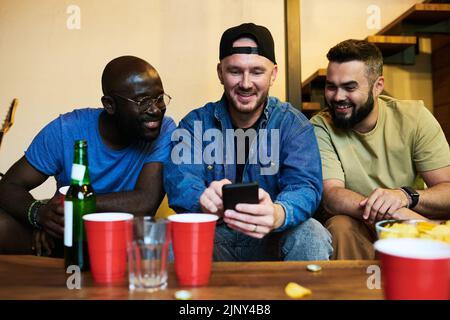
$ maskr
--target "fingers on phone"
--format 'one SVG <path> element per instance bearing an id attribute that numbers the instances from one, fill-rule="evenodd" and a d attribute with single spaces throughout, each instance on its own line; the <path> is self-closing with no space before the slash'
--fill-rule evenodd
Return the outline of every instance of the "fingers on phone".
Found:
<path id="1" fill-rule="evenodd" d="M 209 211 L 213 213 L 217 212 L 223 208 L 222 199 L 217 195 L 213 189 L 209 188 L 205 190 L 205 191 L 202 195 L 200 201 L 203 206 Z"/>

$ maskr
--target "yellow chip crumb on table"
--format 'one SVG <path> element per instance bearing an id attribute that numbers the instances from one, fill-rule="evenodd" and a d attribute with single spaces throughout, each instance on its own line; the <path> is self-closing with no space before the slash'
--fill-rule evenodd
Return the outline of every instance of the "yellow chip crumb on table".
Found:
<path id="1" fill-rule="evenodd" d="M 304 297 L 305 296 L 313 294 L 311 290 L 300 285 L 294 282 L 291 282 L 287 284 L 285 288 L 285 293 L 290 297 L 295 299 L 299 299 Z"/>
<path id="2" fill-rule="evenodd" d="M 186 290 L 180 290 L 175 292 L 175 298 L 178 300 L 190 300 L 192 297 L 192 293 Z"/>

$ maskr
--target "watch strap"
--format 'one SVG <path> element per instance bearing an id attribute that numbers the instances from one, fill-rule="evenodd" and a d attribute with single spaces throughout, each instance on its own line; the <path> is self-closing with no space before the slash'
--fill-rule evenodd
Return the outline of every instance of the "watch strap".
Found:
<path id="1" fill-rule="evenodd" d="M 411 209 L 415 207 L 419 201 L 419 196 L 418 192 L 414 189 L 408 186 L 404 186 L 400 188 L 407 194 L 410 201 L 408 208 Z"/>

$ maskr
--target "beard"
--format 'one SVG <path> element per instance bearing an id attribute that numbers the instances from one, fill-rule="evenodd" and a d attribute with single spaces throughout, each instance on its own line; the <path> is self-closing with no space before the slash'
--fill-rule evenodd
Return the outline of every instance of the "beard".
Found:
<path id="1" fill-rule="evenodd" d="M 268 90 L 266 92 L 262 93 L 260 97 L 256 100 L 252 106 L 242 104 L 237 101 L 236 97 L 233 97 L 231 93 L 226 90 L 225 91 L 225 95 L 227 99 L 228 105 L 228 106 L 233 109 L 238 113 L 243 114 L 250 114 L 261 108 L 264 108 L 269 93 Z M 246 91 L 238 88 L 239 91 L 244 92 Z"/>
<path id="2" fill-rule="evenodd" d="M 346 130 L 351 129 L 357 124 L 364 120 L 371 112 L 374 107 L 374 100 L 372 90 L 369 90 L 368 97 L 365 103 L 358 108 L 357 109 L 355 104 L 349 101 L 335 102 L 329 103 L 325 98 L 325 102 L 328 108 L 332 118 L 334 125 L 338 128 Z M 336 114 L 335 110 L 339 106 L 349 106 L 353 109 L 349 117 L 341 116 Z"/>

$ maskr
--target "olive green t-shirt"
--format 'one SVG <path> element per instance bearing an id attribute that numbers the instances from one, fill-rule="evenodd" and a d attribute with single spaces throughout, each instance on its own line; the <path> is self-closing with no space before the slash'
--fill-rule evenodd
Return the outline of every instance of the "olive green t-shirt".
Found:
<path id="1" fill-rule="evenodd" d="M 334 127 L 330 114 L 326 112 L 322 112 L 312 117 L 311 122 L 314 126 L 315 132 L 318 142 L 322 161 L 323 179 L 338 179 L 344 181 L 346 188 L 368 197 L 376 187 L 393 189 L 403 186 L 413 186 L 418 173 L 445 167 L 450 165 L 450 154 L 449 145 L 439 124 L 432 114 L 427 110 L 422 101 L 398 100 L 385 96 L 378 97 L 379 111 L 378 121 L 374 129 L 367 133 L 361 133 L 351 130 L 344 130 Z"/>

